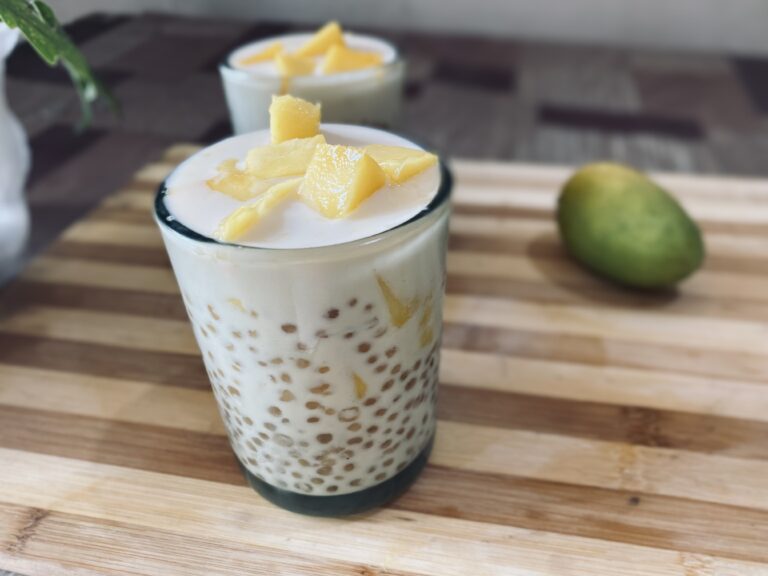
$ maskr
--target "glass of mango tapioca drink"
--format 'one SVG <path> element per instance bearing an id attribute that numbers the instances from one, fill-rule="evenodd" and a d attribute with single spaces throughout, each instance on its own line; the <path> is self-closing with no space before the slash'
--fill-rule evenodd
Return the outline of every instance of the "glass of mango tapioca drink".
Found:
<path id="1" fill-rule="evenodd" d="M 374 37 L 343 32 L 338 23 L 330 22 L 315 33 L 290 34 L 261 40 L 241 47 L 229 54 L 219 68 L 234 130 L 238 134 L 268 128 L 269 122 L 268 110 L 272 96 L 287 93 L 321 104 L 324 121 L 391 127 L 396 123 L 401 107 L 405 65 L 396 48 L 387 42 Z"/>
<path id="2" fill-rule="evenodd" d="M 426 462 L 434 436 L 450 183 L 449 173 L 436 156 L 391 133 L 367 127 L 319 123 L 319 108 L 292 96 L 280 96 L 271 105 L 271 130 L 236 136 L 204 149 L 180 165 L 160 188 L 156 200 L 156 215 L 232 446 L 250 484 L 267 499 L 290 510 L 315 515 L 339 515 L 357 512 L 388 502 L 412 483 Z"/>

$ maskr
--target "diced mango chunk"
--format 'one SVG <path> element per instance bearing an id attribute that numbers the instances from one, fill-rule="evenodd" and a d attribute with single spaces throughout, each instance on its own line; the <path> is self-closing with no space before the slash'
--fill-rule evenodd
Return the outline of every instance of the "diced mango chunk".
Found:
<path id="1" fill-rule="evenodd" d="M 303 57 L 313 57 L 322 55 L 333 46 L 337 45 L 344 46 L 345 44 L 341 27 L 337 21 L 330 21 L 322 27 L 306 42 L 296 50 L 295 55 Z"/>
<path id="2" fill-rule="evenodd" d="M 283 51 L 283 43 L 278 41 L 270 44 L 261 51 L 242 58 L 237 62 L 237 65 L 242 66 L 250 66 L 259 63 L 271 60 Z"/>
<path id="3" fill-rule="evenodd" d="M 383 277 L 379 275 L 376 275 L 377 282 L 386 302 L 388 309 L 391 323 L 398 328 L 406 324 L 414 314 L 418 308 L 418 300 L 415 299 L 406 301 L 397 296 Z"/>
<path id="4" fill-rule="evenodd" d="M 320 104 L 316 104 L 288 95 L 273 96 L 269 110 L 270 118 L 270 130 L 272 142 L 276 144 L 295 138 L 309 138 L 319 134 L 321 111 Z"/>
<path id="5" fill-rule="evenodd" d="M 434 165 L 437 161 L 437 156 L 426 151 L 403 147 L 374 144 L 366 146 L 364 150 L 379 164 L 391 183 L 400 184 L 421 172 Z"/>
<path id="6" fill-rule="evenodd" d="M 369 197 L 386 183 L 386 176 L 377 163 L 359 148 L 337 145 L 319 144 L 307 169 L 304 180 L 299 192 L 302 198 L 319 212 L 329 218 L 338 218 L 347 216 Z"/>
<path id="7" fill-rule="evenodd" d="M 270 183 L 266 183 L 260 178 L 247 170 L 242 170 L 238 168 L 236 159 L 230 159 L 222 162 L 218 167 L 218 175 L 206 181 L 207 186 L 212 190 L 225 194 L 235 199 L 242 201 L 248 200 L 263 192 L 269 187 Z"/>
<path id="8" fill-rule="evenodd" d="M 353 71 L 378 66 L 382 64 L 382 56 L 376 52 L 361 51 L 350 49 L 344 46 L 338 45 L 334 45 L 328 51 L 322 64 L 321 71 L 324 74 L 329 74 Z"/>
<path id="9" fill-rule="evenodd" d="M 367 392 L 368 387 L 366 382 L 357 373 L 353 373 L 353 378 L 355 390 L 356 395 L 358 399 L 363 399 Z"/>
<path id="10" fill-rule="evenodd" d="M 302 178 L 295 178 L 275 184 L 259 197 L 250 202 L 239 207 L 221 222 L 216 232 L 216 236 L 220 241 L 231 242 L 237 240 L 244 235 L 265 216 L 281 203 L 296 193 Z"/>
<path id="11" fill-rule="evenodd" d="M 293 54 L 279 53 L 275 58 L 275 64 L 280 75 L 286 77 L 310 75 L 315 71 L 315 61 L 311 58 L 307 58 Z"/>
<path id="12" fill-rule="evenodd" d="M 246 158 L 247 170 L 253 177 L 260 179 L 276 178 L 301 175 L 306 171 L 312 159 L 316 149 L 320 145 L 324 145 L 325 139 L 323 135 L 319 134 L 310 138 L 298 138 L 282 142 L 278 144 L 272 144 L 254 148 L 249 151 Z"/>

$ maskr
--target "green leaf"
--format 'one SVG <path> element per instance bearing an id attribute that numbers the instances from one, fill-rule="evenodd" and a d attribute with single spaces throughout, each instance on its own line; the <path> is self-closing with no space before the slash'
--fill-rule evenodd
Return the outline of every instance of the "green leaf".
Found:
<path id="1" fill-rule="evenodd" d="M 81 127 L 88 125 L 92 117 L 92 104 L 99 98 L 104 98 L 114 112 L 120 111 L 118 102 L 105 86 L 95 77 L 83 55 L 71 41 L 58 22 L 52 9 L 45 3 L 40 0 L 0 0 L 0 20 L 11 28 L 18 28 L 41 57 L 48 65 L 53 66 L 62 63 L 69 74 L 77 90 L 80 99 L 82 112 Z"/>

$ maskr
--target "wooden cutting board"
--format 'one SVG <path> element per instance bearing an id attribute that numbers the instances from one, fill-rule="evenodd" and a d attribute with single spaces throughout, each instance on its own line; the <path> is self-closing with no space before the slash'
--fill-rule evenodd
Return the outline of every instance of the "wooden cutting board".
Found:
<path id="1" fill-rule="evenodd" d="M 457 161 L 441 381 L 438 440 L 430 465 L 415 486 L 392 506 L 356 519 L 326 520 L 296 516 L 269 505 L 245 485 L 228 446 L 151 212 L 154 190 L 170 169 L 196 148 L 178 145 L 65 234 L 0 297 L 0 567 L 33 576 L 112 574 L 204 575 L 216 574 L 445 575 L 768 575 L 768 181 L 661 176 L 707 230 L 708 265 L 676 293 L 653 295 L 620 291 L 583 273 L 561 254 L 552 220 L 552 206 L 567 169 Z"/>

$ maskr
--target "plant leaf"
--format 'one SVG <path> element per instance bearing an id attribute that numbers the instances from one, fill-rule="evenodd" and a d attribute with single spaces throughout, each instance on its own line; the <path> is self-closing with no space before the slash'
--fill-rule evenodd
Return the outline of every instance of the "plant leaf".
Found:
<path id="1" fill-rule="evenodd" d="M 58 22 L 52 9 L 43 0 L 0 0 L 0 20 L 11 28 L 18 28 L 35 50 L 48 65 L 53 66 L 62 63 L 69 74 L 80 98 L 82 113 L 81 127 L 88 126 L 92 117 L 92 103 L 102 96 L 114 112 L 120 111 L 118 102 L 105 86 L 95 77 L 85 58 L 69 38 Z"/>

